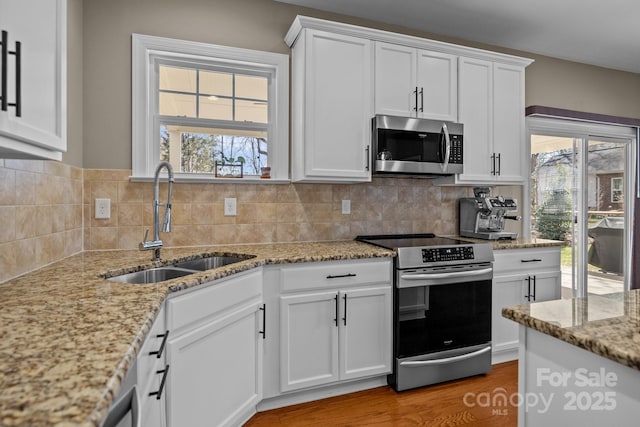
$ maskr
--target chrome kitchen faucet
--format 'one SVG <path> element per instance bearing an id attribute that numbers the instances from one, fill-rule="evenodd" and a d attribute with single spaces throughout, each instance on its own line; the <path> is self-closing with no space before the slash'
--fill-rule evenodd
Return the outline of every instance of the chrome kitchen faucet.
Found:
<path id="1" fill-rule="evenodd" d="M 174 181 L 174 175 L 172 166 L 169 162 L 163 161 L 156 168 L 154 180 L 154 197 L 153 201 L 154 219 L 154 240 L 147 241 L 149 229 L 146 230 L 143 240 L 139 245 L 139 250 L 154 250 L 154 255 L 151 261 L 156 261 L 160 260 L 160 250 L 163 246 L 163 243 L 160 239 L 159 209 L 160 205 L 159 198 L 159 176 L 162 168 L 166 168 L 168 173 L 168 193 L 165 212 L 162 227 L 163 232 L 171 232 L 171 210 L 172 188 Z"/>

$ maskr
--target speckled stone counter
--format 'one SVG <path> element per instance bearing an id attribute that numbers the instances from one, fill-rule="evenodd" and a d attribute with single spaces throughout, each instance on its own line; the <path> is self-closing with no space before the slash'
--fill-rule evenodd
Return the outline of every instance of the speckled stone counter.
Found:
<path id="1" fill-rule="evenodd" d="M 506 250 L 513 249 L 534 248 L 547 247 L 560 246 L 564 245 L 564 242 L 560 241 L 536 238 L 521 238 L 510 240 L 488 240 L 456 236 L 455 238 L 466 241 L 477 243 L 491 243 L 494 250 Z"/>
<path id="2" fill-rule="evenodd" d="M 153 322 L 166 296 L 171 292 L 192 287 L 242 271 L 268 264 L 388 257 L 395 255 L 392 251 L 353 241 L 334 242 L 220 246 L 162 249 L 162 262 L 151 263 L 151 252 L 127 251 L 85 252 L 0 285 L 0 426 L 90 426 L 99 425 L 119 388 L 120 384 Z M 229 254 L 250 255 L 254 258 L 234 264 L 156 284 L 134 285 L 110 282 L 105 277 L 198 257 Z"/>
<path id="3" fill-rule="evenodd" d="M 503 308 L 502 316 L 530 328 L 631 368 L 640 370 L 640 290 L 603 295 L 595 295 L 580 299 L 563 299 Z"/>

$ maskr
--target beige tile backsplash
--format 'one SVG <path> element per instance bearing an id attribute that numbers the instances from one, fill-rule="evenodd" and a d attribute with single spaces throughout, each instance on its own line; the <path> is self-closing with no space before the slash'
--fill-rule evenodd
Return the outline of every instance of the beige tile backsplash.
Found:
<path id="1" fill-rule="evenodd" d="M 385 178 L 362 184 L 243 184 L 235 183 L 193 184 L 179 183 L 173 186 L 172 232 L 160 234 L 166 246 L 242 243 L 258 243 L 352 239 L 359 234 L 407 232 L 433 232 L 444 235 L 457 233 L 457 199 L 471 193 L 467 187 L 436 187 L 430 180 Z M 84 210 L 85 216 L 84 249 L 135 249 L 148 227 L 153 234 L 152 183 L 130 183 L 128 170 L 85 170 L 84 191 Z M 103 197 L 111 199 L 111 219 L 101 220 L 94 218 L 94 199 Z M 237 216 L 224 216 L 223 204 L 226 197 L 237 198 Z M 351 199 L 351 214 L 345 215 L 340 212 L 342 199 Z M 166 199 L 167 187 L 163 182 L 160 189 L 160 198 L 163 203 Z"/>
<path id="2" fill-rule="evenodd" d="M 0 282 L 33 270 L 76 253 L 82 250 L 83 217 L 82 212 L 83 173 L 82 169 L 51 161 L 0 160 Z"/>
<path id="3" fill-rule="evenodd" d="M 349 240 L 360 234 L 431 232 L 442 235 L 457 235 L 458 219 L 457 198 L 473 195 L 471 187 L 437 187 L 428 179 L 376 178 L 371 183 L 355 184 L 301 184 L 177 183 L 173 190 L 172 232 L 160 234 L 165 246 L 185 246 L 214 244 Z M 148 227 L 153 235 L 153 183 L 129 182 L 130 171 L 82 169 L 52 161 L 0 160 L 0 282 L 84 250 L 136 249 Z M 96 198 L 109 198 L 111 202 L 111 219 L 94 219 L 94 202 Z M 223 204 L 226 197 L 237 198 L 237 216 L 224 216 Z M 345 199 L 351 200 L 351 214 L 341 214 L 341 202 Z M 165 202 L 167 189 L 163 182 L 160 189 L 160 200 Z M 503 187 L 510 196 L 514 191 L 519 198 L 519 187 Z"/>

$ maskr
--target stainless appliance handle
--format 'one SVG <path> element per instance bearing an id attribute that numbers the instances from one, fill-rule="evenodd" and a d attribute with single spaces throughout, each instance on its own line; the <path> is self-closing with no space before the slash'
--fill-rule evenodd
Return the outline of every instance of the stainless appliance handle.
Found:
<path id="1" fill-rule="evenodd" d="M 401 274 L 400 278 L 404 280 L 422 280 L 447 279 L 454 278 L 467 277 L 486 274 L 492 273 L 493 269 L 491 267 L 479 269 L 455 272 L 437 273 L 415 273 Z"/>
<path id="2" fill-rule="evenodd" d="M 443 123 L 442 128 L 442 133 L 444 134 L 445 140 L 445 154 L 442 165 L 442 170 L 443 172 L 447 170 L 450 159 L 451 144 L 450 137 L 446 123 Z"/>
<path id="3" fill-rule="evenodd" d="M 140 405 L 140 397 L 135 386 L 134 386 L 125 394 L 116 401 L 110 409 L 101 427 L 116 427 L 129 411 L 131 412 L 131 423 L 132 427 L 141 427 L 141 417 L 139 413 Z"/>
<path id="4" fill-rule="evenodd" d="M 457 356 L 446 358 L 421 361 L 408 361 L 400 362 L 400 366 L 413 367 L 419 367 L 433 365 L 438 365 L 456 362 L 466 360 L 480 355 L 491 351 L 491 346 L 487 346 L 479 350 L 469 353 Z"/>

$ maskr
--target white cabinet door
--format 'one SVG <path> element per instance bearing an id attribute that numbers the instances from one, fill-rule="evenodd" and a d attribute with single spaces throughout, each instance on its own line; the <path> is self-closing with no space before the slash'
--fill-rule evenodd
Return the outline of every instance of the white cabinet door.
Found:
<path id="1" fill-rule="evenodd" d="M 292 96 L 292 180 L 297 181 L 325 181 L 358 182 L 371 180 L 369 152 L 371 121 L 373 114 L 373 78 L 372 46 L 369 40 L 315 30 L 304 29 L 292 49 L 292 71 L 293 75 Z"/>
<path id="2" fill-rule="evenodd" d="M 391 316 L 392 305 L 391 287 L 385 286 L 343 291 L 339 292 L 339 298 L 341 310 L 339 322 L 340 328 L 339 334 L 340 364 L 340 379 L 343 380 L 391 372 L 392 347 Z"/>
<path id="3" fill-rule="evenodd" d="M 523 298 L 522 303 L 547 301 L 561 298 L 561 273 L 556 271 L 551 272 L 531 272 L 528 276 L 523 279 L 522 287 L 523 291 Z M 530 297 L 526 298 L 528 294 Z"/>
<path id="4" fill-rule="evenodd" d="M 492 173 L 494 169 L 492 156 L 493 152 L 493 130 L 491 125 L 493 121 L 492 106 L 493 81 L 492 74 L 492 62 L 467 58 L 460 58 L 459 63 L 459 120 L 464 126 L 463 152 L 464 172 L 457 177 L 463 181 L 476 181 L 480 182 L 493 181 L 494 177 Z"/>
<path id="5" fill-rule="evenodd" d="M 493 350 L 492 355 L 493 363 L 516 359 L 519 338 L 518 333 L 518 326 L 515 322 L 503 318 L 501 312 L 503 307 L 557 299 L 561 298 L 561 286 L 560 253 L 559 247 L 545 247 L 495 251 L 494 274 L 492 292 L 492 342 Z"/>
<path id="6" fill-rule="evenodd" d="M 281 351 L 280 357 L 281 385 L 281 391 L 286 391 L 328 383 L 339 380 L 338 349 L 338 292 L 320 292 L 295 295 L 282 296 L 280 300 L 280 329 Z"/>
<path id="7" fill-rule="evenodd" d="M 258 331 L 262 316 L 258 304 L 252 304 L 236 310 L 196 329 L 169 340 L 167 356 L 170 369 L 167 381 L 167 425 L 171 427 L 191 426 L 236 426 L 245 421 L 247 412 L 255 412 L 255 405 L 261 400 L 262 368 L 262 338 Z"/>
<path id="8" fill-rule="evenodd" d="M 506 65 L 489 61 L 461 57 L 458 64 L 459 86 L 459 121 L 464 124 L 463 156 L 464 160 L 464 173 L 451 178 L 443 178 L 434 182 L 445 184 L 521 184 L 524 180 L 525 160 L 523 155 L 526 151 L 524 145 L 524 67 Z"/>
<path id="9" fill-rule="evenodd" d="M 7 32 L 7 50 L 16 51 L 16 42 L 20 42 L 20 78 L 17 80 L 16 67 L 17 55 L 8 55 L 6 60 L 7 76 L 7 93 L 0 94 L 8 103 L 15 104 L 19 85 L 20 101 L 20 116 L 16 107 L 9 105 L 6 111 L 0 111 L 0 157 L 61 159 L 61 151 L 66 151 L 66 0 L 0 0 L 0 29 Z"/>
<path id="10" fill-rule="evenodd" d="M 388 43 L 375 42 L 375 113 L 399 116 L 407 116 L 452 121 L 457 121 L 458 114 L 457 107 L 457 56 Z"/>
<path id="11" fill-rule="evenodd" d="M 417 49 L 389 43 L 375 42 L 375 87 L 374 91 L 375 103 L 375 114 L 402 116 L 415 116 L 417 112 L 416 95 L 417 86 L 416 77 L 416 61 Z"/>
<path id="12" fill-rule="evenodd" d="M 419 50 L 417 57 L 418 117 L 457 122 L 458 117 L 458 108 L 457 104 L 458 84 L 457 56 L 443 53 Z"/>
<path id="13" fill-rule="evenodd" d="M 498 157 L 496 181 L 520 182 L 524 180 L 525 161 L 524 154 L 525 135 L 524 128 L 525 113 L 524 108 L 524 69 L 520 67 L 509 66 L 501 64 L 494 64 L 493 71 L 493 115 L 494 119 L 493 134 L 494 151 Z"/>
<path id="14" fill-rule="evenodd" d="M 517 350 L 519 341 L 518 334 L 518 324 L 501 316 L 502 308 L 521 304 L 523 300 L 522 289 L 522 284 L 523 278 L 522 274 L 514 274 L 516 275 L 494 276 L 492 290 L 492 342 L 494 363 L 501 362 L 500 356 L 505 353 L 513 353 L 506 359 L 512 359 L 517 356 Z"/>

